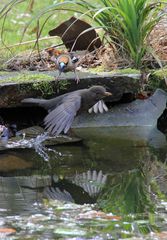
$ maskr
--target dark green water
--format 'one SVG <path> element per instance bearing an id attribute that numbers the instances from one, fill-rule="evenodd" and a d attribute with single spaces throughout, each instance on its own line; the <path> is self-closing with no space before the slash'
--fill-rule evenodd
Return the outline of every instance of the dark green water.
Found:
<path id="1" fill-rule="evenodd" d="M 167 187 L 167 167 L 166 163 L 167 155 L 166 140 L 164 136 L 148 127 L 142 128 L 122 128 L 86 129 L 78 132 L 84 140 L 80 144 L 52 147 L 57 152 L 49 151 L 50 161 L 45 161 L 32 149 L 23 149 L 15 151 L 5 151 L 0 154 L 0 228 L 12 228 L 16 230 L 16 233 L 7 237 L 3 234 L 3 239 L 101 239 L 159 239 L 166 234 L 167 228 L 167 203 L 166 199 Z"/>

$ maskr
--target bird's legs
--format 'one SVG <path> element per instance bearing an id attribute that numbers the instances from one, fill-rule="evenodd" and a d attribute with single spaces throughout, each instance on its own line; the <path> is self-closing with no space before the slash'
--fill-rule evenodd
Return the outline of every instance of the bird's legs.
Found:
<path id="1" fill-rule="evenodd" d="M 78 84 L 80 80 L 76 70 L 73 71 L 75 75 L 75 80 L 77 84 Z M 57 81 L 61 80 L 59 79 L 62 72 L 60 70 L 55 80 Z"/>
<path id="2" fill-rule="evenodd" d="M 61 71 L 60 70 L 55 80 L 58 81 L 59 81 L 60 75 L 61 75 Z"/>
<path id="3" fill-rule="evenodd" d="M 76 83 L 78 84 L 80 80 L 78 75 L 76 69 L 74 69 L 75 79 Z"/>

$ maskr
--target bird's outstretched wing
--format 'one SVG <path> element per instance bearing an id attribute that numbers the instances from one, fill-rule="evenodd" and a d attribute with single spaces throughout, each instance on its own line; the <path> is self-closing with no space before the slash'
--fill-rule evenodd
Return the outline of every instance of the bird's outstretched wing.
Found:
<path id="1" fill-rule="evenodd" d="M 103 100 L 99 100 L 98 102 L 91 107 L 88 111 L 90 113 L 94 112 L 94 113 L 98 114 L 96 113 L 100 113 L 107 112 L 108 111 L 108 107 L 106 106 L 104 101 Z"/>
<path id="2" fill-rule="evenodd" d="M 62 132 L 67 133 L 71 126 L 75 116 L 76 116 L 77 112 L 79 109 L 81 105 L 81 96 L 77 96 L 79 95 L 75 96 L 67 97 L 64 102 L 53 110 L 45 117 L 44 122 L 45 125 L 48 132 L 49 131 L 52 135 L 56 136 L 60 134 Z"/>

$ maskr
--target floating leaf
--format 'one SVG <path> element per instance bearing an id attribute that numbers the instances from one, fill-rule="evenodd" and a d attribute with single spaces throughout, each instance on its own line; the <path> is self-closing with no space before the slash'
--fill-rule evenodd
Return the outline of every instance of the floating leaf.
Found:
<path id="1" fill-rule="evenodd" d="M 87 212 L 79 214 L 78 219 L 89 219 L 98 218 L 112 220 L 121 220 L 121 216 L 116 216 L 109 214 L 103 213 L 105 212 L 97 211 L 91 211 Z"/>
<path id="2" fill-rule="evenodd" d="M 0 228 L 0 234 L 4 233 L 6 235 L 13 234 L 11 233 L 16 233 L 16 230 L 12 228 Z"/>

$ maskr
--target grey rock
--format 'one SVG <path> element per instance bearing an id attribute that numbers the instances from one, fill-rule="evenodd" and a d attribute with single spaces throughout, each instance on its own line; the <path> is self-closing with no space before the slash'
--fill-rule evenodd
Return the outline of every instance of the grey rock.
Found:
<path id="1" fill-rule="evenodd" d="M 167 93 L 161 89 L 157 89 L 153 95 L 149 98 L 145 100 L 137 100 L 133 102 L 127 104 L 123 104 L 119 106 L 115 106 L 106 113 L 100 114 L 90 114 L 86 113 L 82 114 L 76 118 L 72 126 L 77 134 L 81 137 L 87 139 L 99 139 L 101 143 L 103 138 L 108 138 L 108 142 L 109 141 L 114 138 L 117 139 L 129 139 L 140 142 L 144 140 L 152 146 L 155 147 L 161 147 L 166 146 L 166 139 L 165 135 L 158 130 L 156 126 L 157 120 L 163 112 L 166 107 Z"/>
<path id="2" fill-rule="evenodd" d="M 74 128 L 95 127 L 128 126 L 155 126 L 157 122 L 158 117 L 159 118 L 166 106 L 167 97 L 167 93 L 161 89 L 157 89 L 153 95 L 149 98 L 145 100 L 137 100 L 127 104 L 121 104 L 120 106 L 116 106 L 110 109 L 107 113 L 103 114 L 91 114 L 85 113 L 78 116 L 74 122 L 73 126 Z"/>

